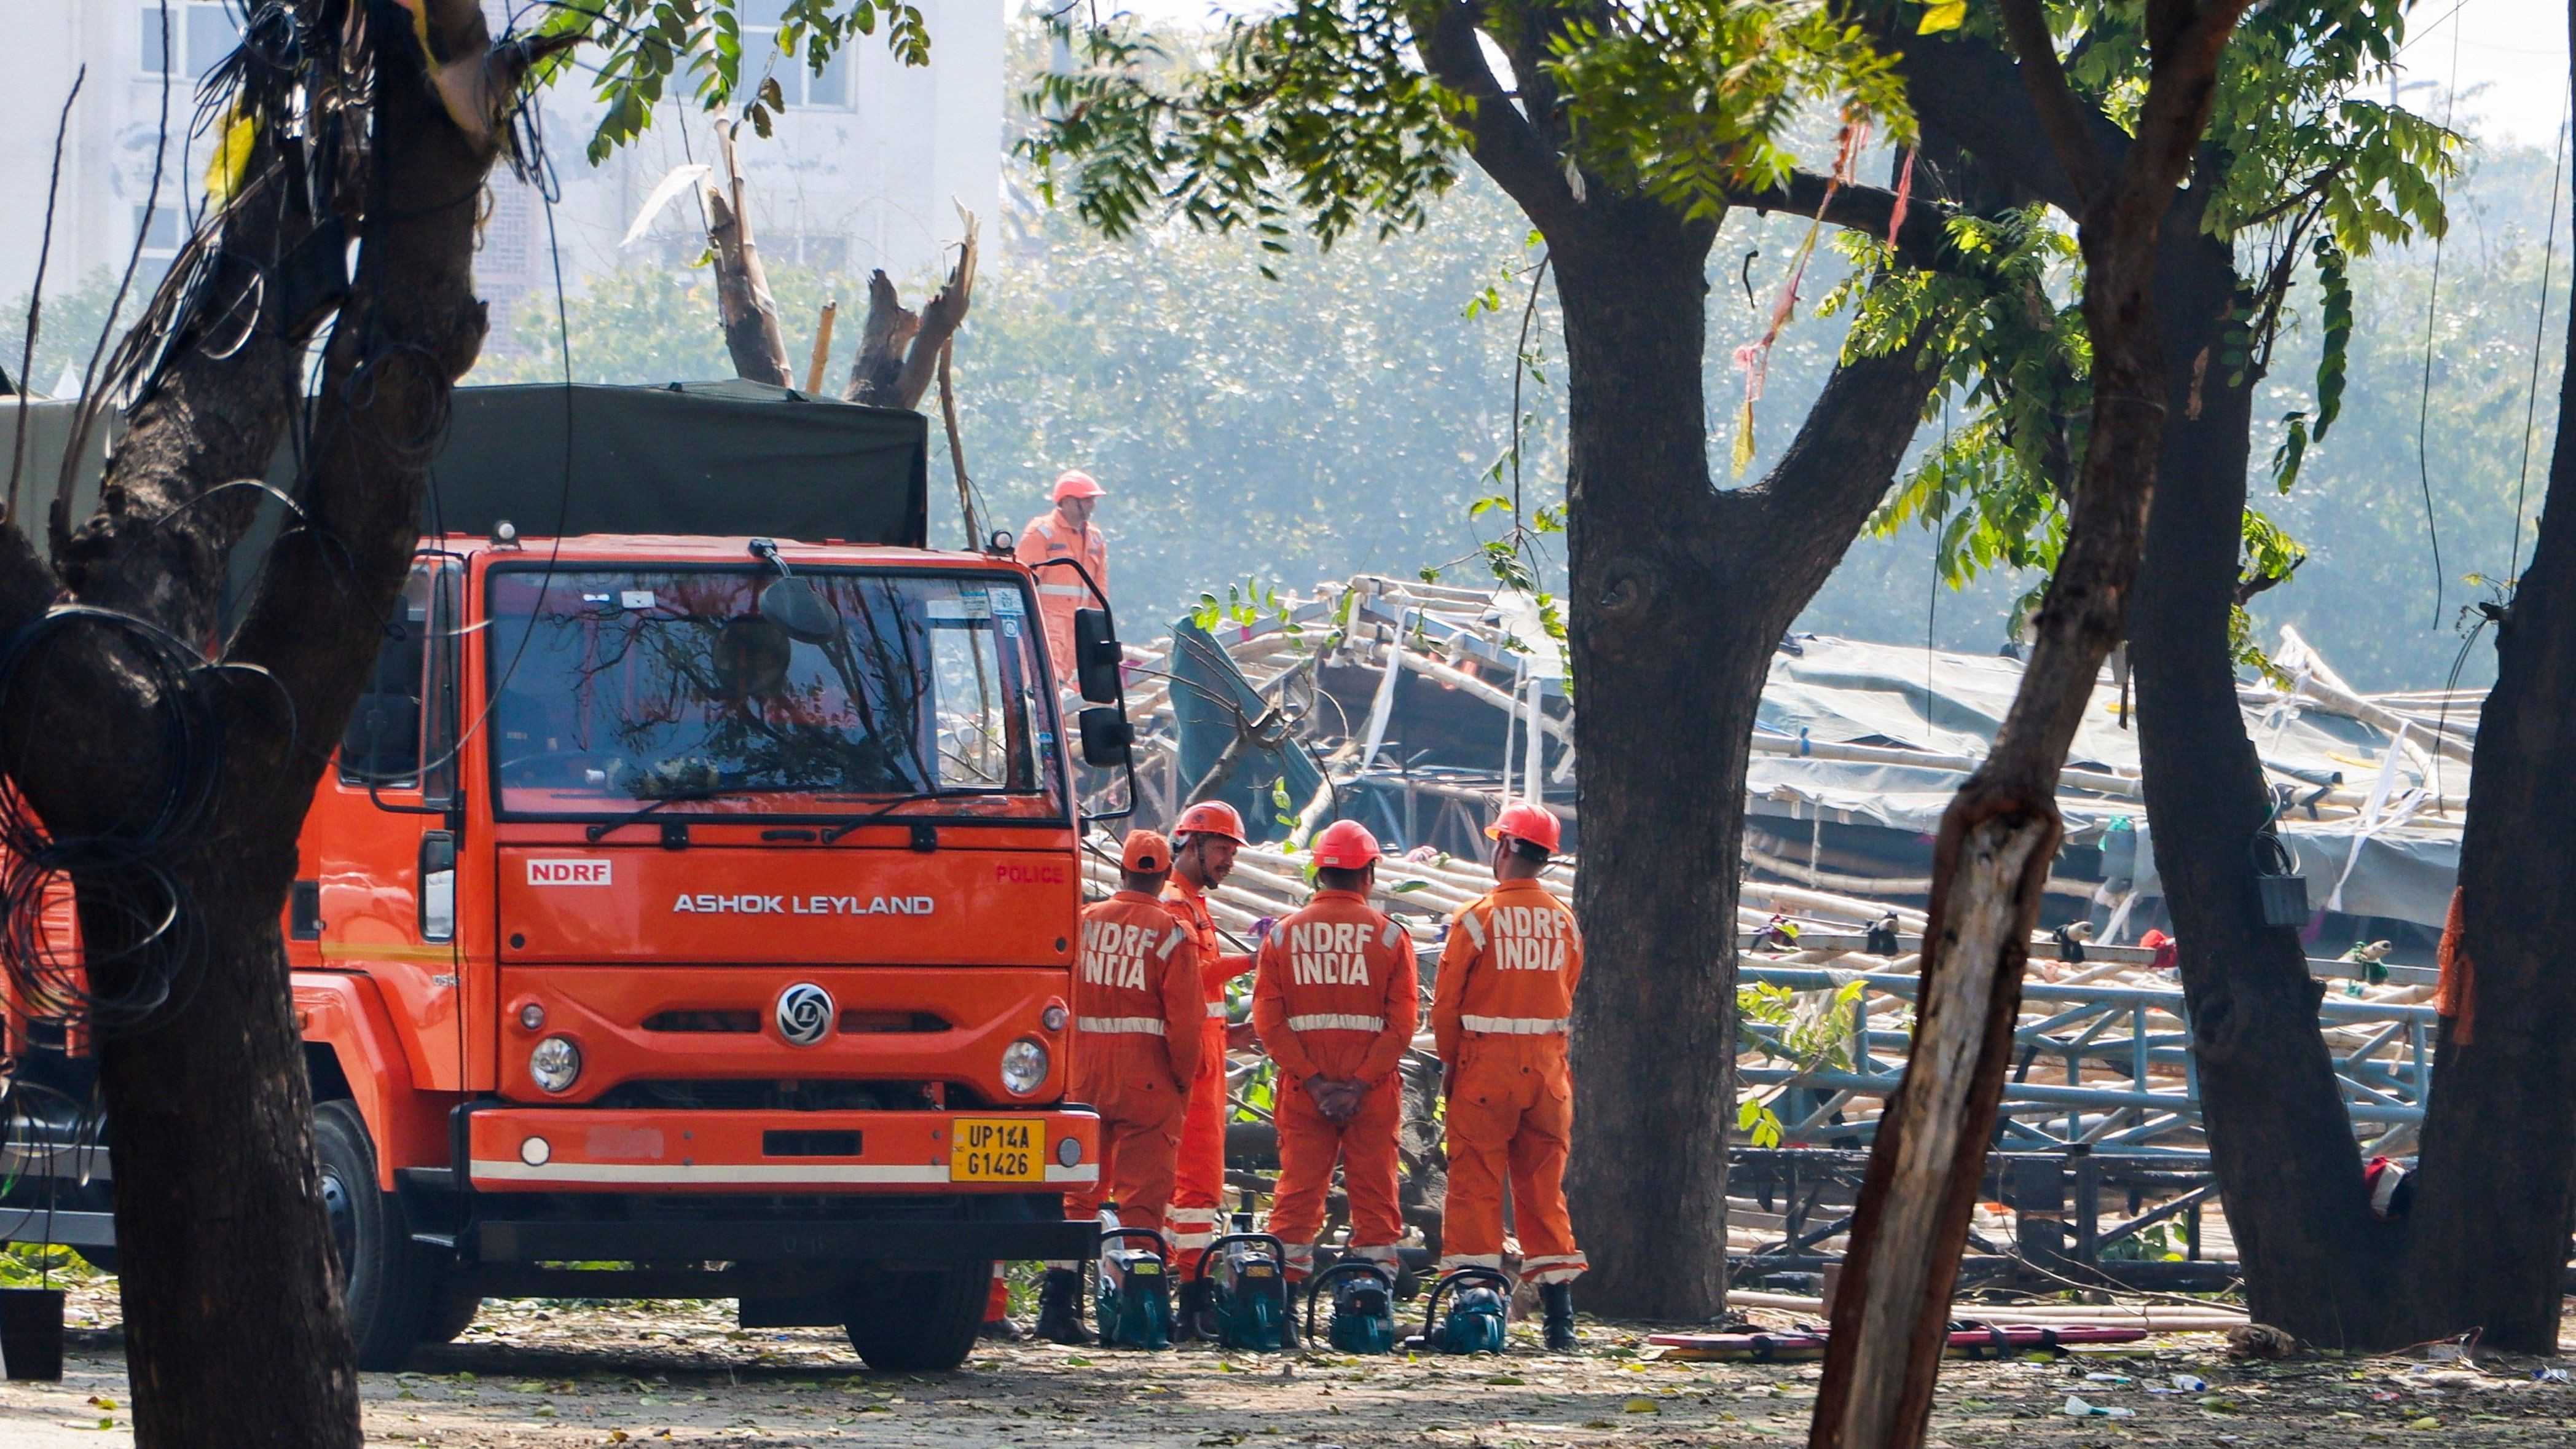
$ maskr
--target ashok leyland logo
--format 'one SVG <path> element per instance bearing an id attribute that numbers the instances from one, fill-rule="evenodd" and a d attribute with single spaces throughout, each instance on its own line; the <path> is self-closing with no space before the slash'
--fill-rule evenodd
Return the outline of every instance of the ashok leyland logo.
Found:
<path id="1" fill-rule="evenodd" d="M 775 1020 L 782 1037 L 790 1044 L 802 1047 L 818 1044 L 829 1034 L 834 1023 L 834 1003 L 826 990 L 812 983 L 798 983 L 785 988 L 775 1004 Z"/>

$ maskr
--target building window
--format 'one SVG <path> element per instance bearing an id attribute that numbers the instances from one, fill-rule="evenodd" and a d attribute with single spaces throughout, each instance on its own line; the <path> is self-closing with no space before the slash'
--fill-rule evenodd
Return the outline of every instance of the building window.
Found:
<path id="1" fill-rule="evenodd" d="M 167 7 L 169 33 L 165 47 L 162 4 L 148 3 L 140 6 L 140 71 L 149 77 L 172 73 L 201 78 L 241 43 L 240 22 L 230 6 L 215 0 L 172 0 Z"/>
<path id="2" fill-rule="evenodd" d="M 819 77 L 802 56 L 787 56 L 776 48 L 787 0 L 747 0 L 741 12 L 743 18 L 742 45 L 747 67 L 765 63 L 771 76 L 777 80 L 789 109 L 849 109 L 853 104 L 852 70 L 848 43 L 834 55 Z"/>

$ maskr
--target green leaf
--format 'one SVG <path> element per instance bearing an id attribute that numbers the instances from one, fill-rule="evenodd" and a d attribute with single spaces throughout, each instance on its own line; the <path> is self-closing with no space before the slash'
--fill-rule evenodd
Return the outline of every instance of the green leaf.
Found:
<path id="1" fill-rule="evenodd" d="M 1966 16 L 1966 0 L 1938 0 L 1928 5 L 1917 29 L 1917 34 L 1932 34 L 1957 29 L 1963 24 Z"/>

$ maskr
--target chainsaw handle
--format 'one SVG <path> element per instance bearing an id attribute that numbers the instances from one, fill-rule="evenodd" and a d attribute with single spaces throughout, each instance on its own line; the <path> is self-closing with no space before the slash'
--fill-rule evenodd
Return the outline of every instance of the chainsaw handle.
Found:
<path id="1" fill-rule="evenodd" d="M 1276 1261 L 1280 1263 L 1284 1274 L 1287 1256 L 1287 1250 L 1282 1240 L 1272 1234 L 1253 1232 L 1235 1232 L 1215 1236 L 1202 1253 L 1195 1273 L 1189 1281 L 1193 1284 L 1208 1281 L 1210 1267 L 1223 1247 L 1234 1242 L 1256 1242 L 1267 1243 L 1273 1248 Z"/>
<path id="2" fill-rule="evenodd" d="M 1452 1288 L 1470 1282 L 1489 1282 L 1498 1286 L 1507 1300 L 1515 1288 L 1513 1280 L 1499 1269 L 1477 1265 L 1470 1265 L 1453 1270 L 1439 1278 L 1427 1296 L 1424 1333 L 1426 1339 L 1431 1335 L 1437 1320 L 1437 1307 L 1442 1294 Z"/>
<path id="3" fill-rule="evenodd" d="M 1311 1344 L 1315 1326 L 1316 1302 L 1322 1288 L 1327 1282 L 1342 1276 L 1357 1276 L 1364 1273 L 1379 1277 L 1385 1284 L 1392 1299 L 1397 1276 L 1384 1265 L 1373 1260 L 1354 1258 L 1346 1258 L 1309 1277 L 1306 1292 L 1305 1333 Z"/>
<path id="4" fill-rule="evenodd" d="M 1104 1229 L 1100 1234 L 1099 1243 L 1102 1248 L 1122 1239 L 1137 1238 L 1149 1240 L 1153 1244 L 1154 1254 L 1161 1261 L 1168 1262 L 1170 1253 L 1168 1240 L 1159 1230 L 1139 1226 Z"/>

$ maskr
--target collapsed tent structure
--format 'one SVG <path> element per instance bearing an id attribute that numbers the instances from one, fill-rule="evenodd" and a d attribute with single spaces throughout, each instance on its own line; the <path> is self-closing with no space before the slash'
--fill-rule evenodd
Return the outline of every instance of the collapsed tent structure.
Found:
<path id="1" fill-rule="evenodd" d="M 1480 855 L 1480 831 L 1505 797 L 1541 799 L 1568 823 L 1568 852 L 1581 852 L 1574 785 L 1578 732 L 1561 649 L 1529 596 L 1362 575 L 1252 617 L 1210 610 L 1148 646 L 1130 648 L 1130 706 L 1140 734 L 1140 824 L 1168 820 L 1188 799 L 1226 798 L 1269 840 L 1301 838 L 1332 817 L 1360 819 L 1392 846 Z M 1762 701 L 1747 782 L 1747 867 L 1754 875 L 1917 905 L 1929 891 L 1930 839 L 1951 797 L 1988 750 L 2020 679 L 2020 661 L 1802 634 L 1781 642 Z M 2478 698 L 2475 692 L 2358 695 L 2301 638 L 2284 629 L 2279 681 L 2245 685 L 2239 701 L 2275 792 L 2286 873 L 2304 881 L 2311 942 L 2393 939 L 2396 960 L 2429 959 L 2451 892 Z M 2135 940 L 2165 922 L 2125 678 L 2107 668 L 2060 785 L 2067 834 L 2051 879 L 2051 927 L 2086 917 L 2105 945 Z"/>
<path id="2" fill-rule="evenodd" d="M 1579 868 L 1578 718 L 1539 604 L 1528 597 L 1364 575 L 1258 613 L 1210 607 L 1129 656 L 1129 704 L 1139 732 L 1139 823 L 1159 826 L 1202 797 L 1235 803 L 1258 837 L 1212 902 L 1219 925 L 1241 937 L 1306 898 L 1302 842 L 1330 818 L 1361 819 L 1388 845 L 1380 904 L 1414 929 L 1428 977 L 1445 917 L 1487 888 L 1482 830 L 1508 798 L 1540 799 L 1566 822 L 1569 854 L 1546 878 L 1562 894 Z M 1905 1066 L 1934 833 L 1953 793 L 1983 757 L 2019 683 L 2020 661 L 1797 635 L 1775 653 L 1748 772 L 1739 995 L 1743 1134 L 1730 1227 L 1745 1279 L 1815 1272 L 1837 1251 L 1878 1113 Z M 2151 933 L 2166 925 L 2125 679 L 2106 669 L 2060 786 L 2068 837 L 2055 862 L 1998 1127 L 1997 1156 L 2027 1181 L 1997 1181 L 1981 1224 L 1987 1269 L 2014 1272 L 2032 1256 L 2177 1287 L 2225 1279 L 2233 1250 L 2213 1210 L 2183 996 Z M 2243 687 L 2239 702 L 2274 789 L 2283 881 L 2297 877 L 2314 971 L 2329 984 L 2320 1014 L 2362 1142 L 2375 1151 L 2405 1152 L 2423 1112 L 2434 1032 L 2431 958 L 2452 883 L 2478 698 L 2473 692 L 2358 695 L 2296 634 L 2284 631 L 2277 679 Z M 1404 1141 L 1406 1215 L 1437 1244 L 1439 1163 L 1427 1092 L 1415 1092 Z M 1236 1186 L 1263 1192 L 1267 1074 L 1251 1054 L 1237 1059 Z M 2139 1265 L 2145 1247 L 2171 1235 L 2184 1261 Z M 2096 1207 L 2125 1197 L 2129 1222 L 2104 1221 Z M 1426 1037 L 1409 1072 L 1427 1083 Z M 1114 887 L 1105 857 L 1092 883 Z"/>

